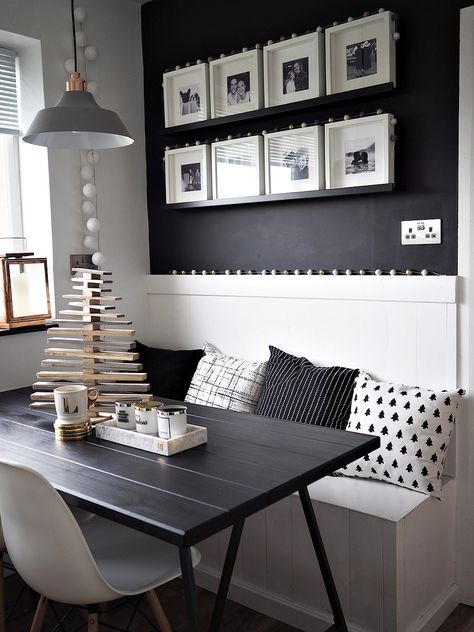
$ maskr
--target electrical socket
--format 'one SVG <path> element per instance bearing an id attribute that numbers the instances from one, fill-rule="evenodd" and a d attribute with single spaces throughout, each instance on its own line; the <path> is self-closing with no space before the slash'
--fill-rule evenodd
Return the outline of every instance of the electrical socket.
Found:
<path id="1" fill-rule="evenodd" d="M 401 245 L 426 245 L 441 244 L 441 219 L 425 219 L 423 220 L 410 220 L 401 222 Z"/>
<path id="2" fill-rule="evenodd" d="M 74 275 L 73 268 L 84 268 L 96 270 L 97 266 L 93 264 L 92 259 L 92 254 L 70 254 L 70 267 L 71 275 Z"/>

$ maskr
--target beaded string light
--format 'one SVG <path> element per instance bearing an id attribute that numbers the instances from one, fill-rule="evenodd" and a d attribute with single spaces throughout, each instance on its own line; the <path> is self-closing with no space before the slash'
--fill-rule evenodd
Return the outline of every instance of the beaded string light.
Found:
<path id="1" fill-rule="evenodd" d="M 335 268 L 331 270 L 327 269 L 311 269 L 305 270 L 296 269 L 292 270 L 264 269 L 257 271 L 251 269 L 245 270 L 240 269 L 234 270 L 229 269 L 221 270 L 193 269 L 189 271 L 175 269 L 171 270 L 169 274 L 174 275 L 183 275 L 202 276 L 211 275 L 240 276 L 245 275 L 302 276 L 306 275 L 333 276 L 345 275 L 346 276 L 364 276 L 368 275 L 379 276 L 427 276 L 431 275 L 438 276 L 443 276 L 436 272 L 425 269 L 417 270 L 412 269 L 400 270 L 393 269 L 385 270 L 379 268 L 374 270 L 366 269 L 355 270 L 349 269 L 344 270 Z"/>
<path id="2" fill-rule="evenodd" d="M 261 49 L 262 45 L 258 42 L 253 46 L 248 47 L 246 46 L 239 50 L 233 50 L 228 53 L 221 53 L 215 57 L 211 55 L 206 58 L 209 63 L 215 59 L 228 57 L 247 51 L 252 48 Z M 349 17 L 345 21 L 350 22 L 370 16 L 385 12 L 384 7 L 372 12 L 364 11 L 361 16 Z M 340 21 L 335 20 L 331 23 L 324 27 L 320 26 L 308 29 L 304 32 L 307 34 L 314 32 L 322 32 L 326 29 L 341 23 Z M 267 41 L 267 45 L 271 45 L 276 41 L 283 41 L 296 38 L 303 33 L 292 32 L 289 36 L 282 35 L 276 40 L 270 39 Z M 177 65 L 173 68 L 166 68 L 164 72 L 168 72 L 172 70 L 178 70 L 185 67 L 188 67 L 202 63 L 202 59 L 198 59 L 194 62 L 189 62 L 189 61 L 182 65 Z M 397 42 L 400 38 L 400 34 L 396 31 L 393 35 L 393 39 Z"/>
<path id="3" fill-rule="evenodd" d="M 292 130 L 298 127 L 305 128 L 332 123 L 336 121 L 346 121 L 352 119 L 369 117 L 375 115 L 379 115 L 384 113 L 383 109 L 379 107 L 376 110 L 368 112 L 360 112 L 356 115 L 350 115 L 346 113 L 342 116 L 336 117 L 331 116 L 326 119 L 318 119 L 311 122 L 302 122 L 296 125 L 291 123 L 283 127 L 275 127 L 270 131 L 274 132 Z M 181 144 L 175 144 L 172 146 L 166 146 L 165 151 L 172 149 L 184 148 L 203 143 L 207 144 L 225 139 L 230 140 L 244 136 L 250 137 L 255 136 L 260 134 L 264 136 L 269 133 L 267 129 L 263 129 L 259 132 L 255 131 L 241 132 L 233 135 L 229 134 L 222 138 L 218 137 L 201 141 L 187 141 Z M 390 121 L 391 126 L 394 127 L 398 122 L 396 118 L 392 117 Z M 395 142 L 398 138 L 392 133 L 391 140 Z"/>
<path id="4" fill-rule="evenodd" d="M 98 215 L 97 194 L 95 166 L 100 161 L 100 155 L 96 150 L 80 151 L 80 177 L 82 197 L 81 208 L 83 215 L 83 246 L 92 252 L 92 262 L 99 268 L 105 264 L 105 258 L 100 249 L 100 229 L 101 225 Z M 88 63 L 97 60 L 98 52 L 96 47 L 88 43 L 83 27 L 87 14 L 83 7 L 78 6 L 74 9 L 75 33 L 77 46 L 82 53 L 82 59 L 87 89 L 94 97 L 98 94 L 99 88 L 98 81 L 88 80 Z M 65 66 L 67 72 L 74 64 L 74 59 L 66 59 Z"/>

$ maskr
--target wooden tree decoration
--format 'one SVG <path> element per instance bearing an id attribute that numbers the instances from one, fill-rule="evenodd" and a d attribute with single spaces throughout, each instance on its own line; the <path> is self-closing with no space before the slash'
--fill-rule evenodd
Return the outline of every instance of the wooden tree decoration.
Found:
<path id="1" fill-rule="evenodd" d="M 129 340 L 135 336 L 135 330 L 120 328 L 133 323 L 123 320 L 124 314 L 116 312 L 115 304 L 121 297 L 111 295 L 112 272 L 74 268 L 75 277 L 71 279 L 73 286 L 80 293 L 62 295 L 73 309 L 60 310 L 59 314 L 65 318 L 52 319 L 60 326 L 47 329 L 49 345 L 41 366 L 48 369 L 40 371 L 36 374 L 39 381 L 33 384 L 32 408 L 54 408 L 53 390 L 59 386 L 70 383 L 78 383 L 96 387 L 99 393 L 97 400 L 90 409 L 89 416 L 93 421 L 100 413 L 113 413 L 115 401 L 136 401 L 153 398 L 148 392 L 151 386 L 145 382 L 147 376 L 140 364 L 135 342 Z"/>

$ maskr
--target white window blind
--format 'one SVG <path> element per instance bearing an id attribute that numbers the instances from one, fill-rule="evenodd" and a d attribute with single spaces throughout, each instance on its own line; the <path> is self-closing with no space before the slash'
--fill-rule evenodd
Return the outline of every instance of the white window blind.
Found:
<path id="1" fill-rule="evenodd" d="M 17 85 L 16 66 L 16 53 L 7 49 L 0 48 L 0 134 L 19 134 L 18 109 Z"/>

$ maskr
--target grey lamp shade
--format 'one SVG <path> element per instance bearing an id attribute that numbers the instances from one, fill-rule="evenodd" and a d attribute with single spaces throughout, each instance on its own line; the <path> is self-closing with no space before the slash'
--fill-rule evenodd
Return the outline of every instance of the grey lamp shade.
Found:
<path id="1" fill-rule="evenodd" d="M 25 142 L 52 148 L 67 149 L 104 149 L 121 147 L 134 143 L 133 139 L 119 117 L 115 112 L 101 108 L 97 103 L 91 93 L 84 91 L 72 90 L 63 93 L 56 106 L 40 110 L 35 117 L 23 138 Z"/>

